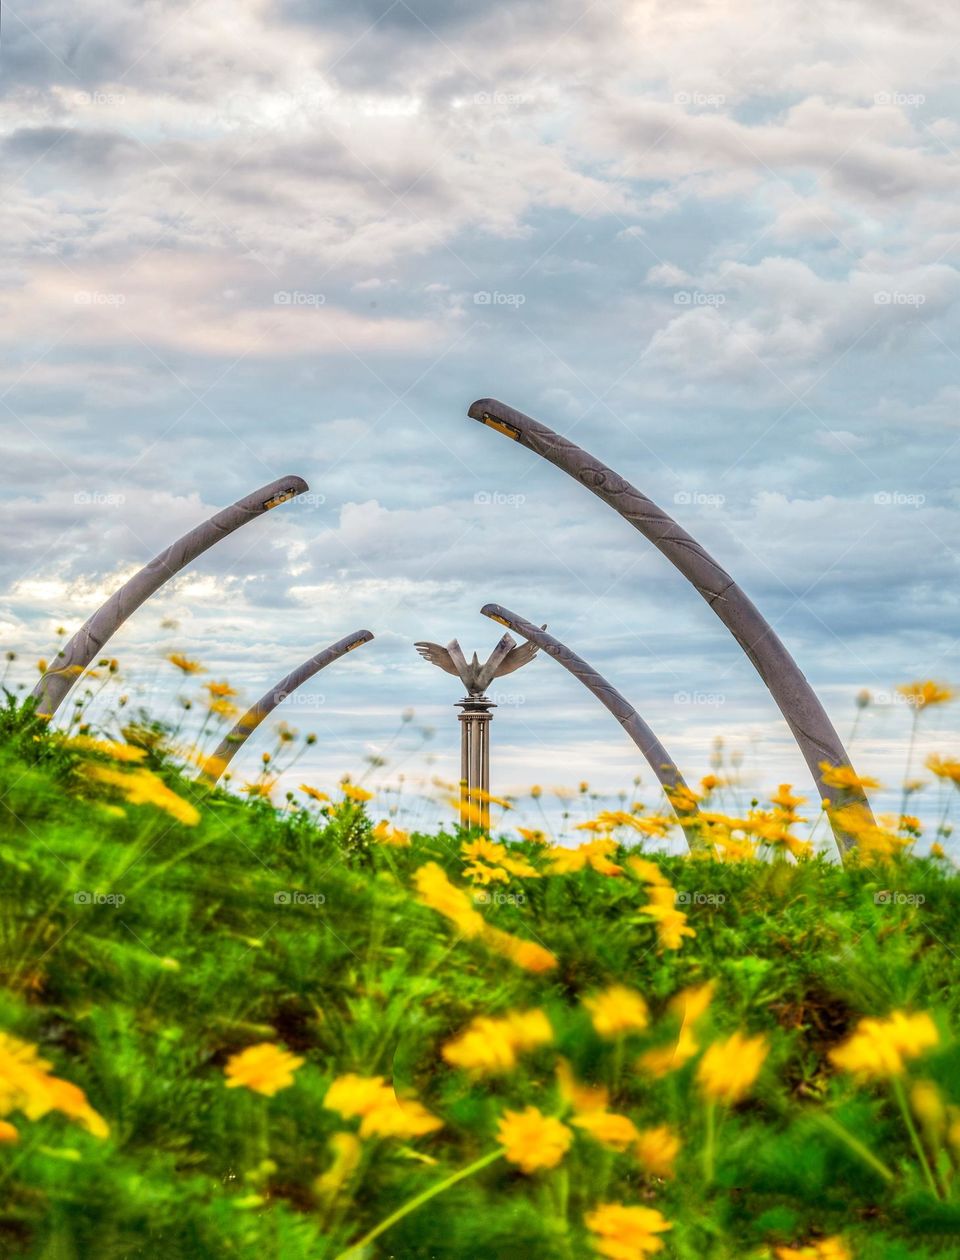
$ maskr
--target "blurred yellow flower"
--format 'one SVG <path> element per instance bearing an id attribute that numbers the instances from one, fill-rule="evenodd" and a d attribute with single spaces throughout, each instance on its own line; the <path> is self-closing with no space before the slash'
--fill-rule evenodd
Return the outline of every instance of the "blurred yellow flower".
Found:
<path id="1" fill-rule="evenodd" d="M 649 1012 L 644 998 L 637 992 L 621 985 L 615 985 L 598 994 L 584 999 L 584 1005 L 590 1013 L 593 1026 L 600 1036 L 608 1038 L 618 1037 L 627 1033 L 643 1031 L 649 1025 Z"/>
<path id="2" fill-rule="evenodd" d="M 905 1060 L 916 1058 L 939 1043 L 939 1034 L 931 1017 L 925 1013 L 909 1014 L 895 1010 L 885 1019 L 868 1017 L 861 1020 L 849 1039 L 830 1053 L 830 1060 L 841 1070 L 869 1079 L 887 1079 L 902 1075 L 905 1070 Z"/>
<path id="3" fill-rule="evenodd" d="M 310 798 L 318 802 L 330 801 L 330 796 L 326 793 L 316 788 L 306 784 L 300 784 L 298 789 Z"/>
<path id="4" fill-rule="evenodd" d="M 518 1054 L 552 1042 L 553 1030 L 546 1013 L 539 1009 L 510 1013 L 500 1018 L 484 1016 L 476 1017 L 462 1034 L 444 1044 L 441 1050 L 442 1056 L 451 1065 L 479 1074 L 508 1071 L 516 1065 Z"/>
<path id="5" fill-rule="evenodd" d="M 651 904 L 646 907 L 644 912 L 654 919 L 661 948 L 675 951 L 682 948 L 683 938 L 694 938 L 697 932 L 687 924 L 687 915 L 673 905 Z"/>
<path id="6" fill-rule="evenodd" d="M 265 1042 L 251 1046 L 231 1056 L 225 1066 L 226 1084 L 228 1088 L 244 1087 L 267 1096 L 274 1096 L 279 1090 L 292 1085 L 294 1071 L 303 1064 L 304 1059 L 289 1052 L 274 1043 Z"/>
<path id="7" fill-rule="evenodd" d="M 373 828 L 372 835 L 375 842 L 392 847 L 409 847 L 411 842 L 409 833 L 392 825 L 386 820 L 382 820 Z"/>
<path id="8" fill-rule="evenodd" d="M 435 862 L 428 862 L 414 873 L 413 880 L 420 901 L 453 922 L 465 936 L 472 937 L 482 932 L 485 926 L 483 918 L 475 908 L 469 895 L 451 882 L 441 867 Z"/>
<path id="9" fill-rule="evenodd" d="M 13 1112 L 20 1112 L 29 1119 L 38 1119 L 52 1111 L 58 1111 L 69 1118 L 77 1121 L 95 1137 L 104 1138 L 110 1133 L 107 1123 L 90 1105 L 83 1091 L 76 1085 L 50 1074 L 51 1063 L 40 1058 L 36 1047 L 11 1035 L 0 1032 L 0 1116 L 6 1116 Z M 7 1123 L 5 1141 L 17 1141 L 17 1131 L 12 1124 Z"/>
<path id="10" fill-rule="evenodd" d="M 949 686 L 930 680 L 922 680 L 898 686 L 897 690 L 900 695 L 904 696 L 912 706 L 919 710 L 948 702 L 954 697 L 954 692 Z"/>
<path id="11" fill-rule="evenodd" d="M 666 1178 L 673 1176 L 675 1160 L 681 1146 L 681 1141 L 677 1134 L 665 1124 L 642 1131 L 638 1134 L 634 1147 L 638 1160 L 651 1175 Z"/>
<path id="12" fill-rule="evenodd" d="M 162 810 L 184 825 L 193 826 L 199 822 L 200 815 L 196 807 L 176 794 L 152 771 L 141 767 L 128 771 L 119 771 L 103 765 L 88 762 L 83 769 L 84 776 L 119 789 L 129 803 L 134 805 L 149 804 Z"/>
<path id="13" fill-rule="evenodd" d="M 775 1253 L 778 1260 L 852 1260 L 852 1255 L 838 1235 L 828 1238 L 817 1240 L 801 1248 L 783 1247 L 777 1247 Z"/>
<path id="14" fill-rule="evenodd" d="M 570 1123 L 587 1133 L 598 1142 L 618 1152 L 624 1152 L 641 1138 L 639 1132 L 631 1119 L 626 1116 L 605 1111 L 592 1110 L 574 1115 Z"/>
<path id="15" fill-rule="evenodd" d="M 557 958 L 552 952 L 535 942 L 513 936 L 506 932 L 492 928 L 485 928 L 484 940 L 490 948 L 523 969 L 535 973 L 541 973 L 552 969 L 557 966 Z"/>
<path id="16" fill-rule="evenodd" d="M 554 1117 L 546 1116 L 534 1106 L 527 1106 L 523 1112 L 505 1111 L 498 1125 L 497 1136 L 508 1161 L 516 1165 L 525 1173 L 530 1174 L 540 1169 L 557 1167 L 571 1145 L 573 1135 L 570 1129 Z"/>
<path id="17" fill-rule="evenodd" d="M 209 681 L 203 685 L 211 697 L 218 699 L 225 699 L 230 697 L 234 697 L 238 694 L 236 690 L 229 685 L 226 681 Z"/>
<path id="18" fill-rule="evenodd" d="M 544 845 L 548 843 L 548 838 L 542 830 L 522 827 L 518 827 L 517 830 L 521 837 L 525 840 L 532 843 Z"/>
<path id="19" fill-rule="evenodd" d="M 594 1237 L 591 1241 L 593 1249 L 599 1254 L 612 1260 L 642 1260 L 646 1256 L 655 1254 L 663 1249 L 664 1244 L 659 1235 L 671 1229 L 672 1225 L 658 1210 L 643 1206 L 630 1206 L 614 1203 L 603 1203 L 584 1216 L 586 1227 Z"/>
<path id="20" fill-rule="evenodd" d="M 215 699 L 210 700 L 208 706 L 208 712 L 224 719 L 228 719 L 236 717 L 240 712 L 239 708 L 227 699 Z"/>
<path id="21" fill-rule="evenodd" d="M 856 773 L 851 766 L 835 766 L 826 760 L 819 763 L 823 782 L 826 786 L 845 791 L 862 791 L 868 789 L 876 789 L 881 786 L 878 780 L 868 776 L 861 776 Z"/>
<path id="22" fill-rule="evenodd" d="M 373 799 L 373 793 L 345 780 L 341 785 L 341 787 L 344 797 L 356 803 L 363 803 Z"/>
<path id="23" fill-rule="evenodd" d="M 350 1073 L 337 1078 L 331 1084 L 324 1099 L 324 1106 L 339 1113 L 346 1118 L 361 1117 L 360 1136 L 411 1138 L 432 1132 L 442 1127 L 442 1122 L 414 1099 L 398 1099 L 394 1088 L 382 1076 L 364 1077 Z"/>
<path id="24" fill-rule="evenodd" d="M 713 1043 L 706 1051 L 697 1068 L 697 1080 L 703 1092 L 709 1099 L 731 1105 L 738 1102 L 747 1095 L 757 1078 L 768 1053 L 767 1041 L 763 1035 L 750 1038 L 737 1031 L 725 1040 Z"/>
<path id="25" fill-rule="evenodd" d="M 140 762 L 146 757 L 147 753 L 145 749 L 126 743 L 97 739 L 84 735 L 79 735 L 67 741 L 69 747 L 80 751 L 98 753 L 102 754 L 114 760 L 124 762 Z"/>
<path id="26" fill-rule="evenodd" d="M 166 659 L 186 675 L 197 674 L 195 673 L 204 672 L 204 667 L 198 662 L 187 657 L 183 654 L 178 652 L 174 652 L 167 655 Z"/>
<path id="27" fill-rule="evenodd" d="M 580 1114 L 598 1111 L 605 1111 L 609 1102 L 609 1092 L 604 1085 L 584 1085 L 577 1081 L 568 1061 L 561 1057 L 557 1061 L 556 1072 L 557 1082 L 562 1098 Z"/>
<path id="28" fill-rule="evenodd" d="M 926 766 L 939 778 L 949 780 L 960 789 L 960 760 L 942 758 L 937 755 L 932 755 L 926 760 Z"/>
<path id="29" fill-rule="evenodd" d="M 19 1133 L 15 1126 L 6 1121 L 0 1121 L 0 1143 L 7 1144 L 12 1144 L 19 1141 Z"/>

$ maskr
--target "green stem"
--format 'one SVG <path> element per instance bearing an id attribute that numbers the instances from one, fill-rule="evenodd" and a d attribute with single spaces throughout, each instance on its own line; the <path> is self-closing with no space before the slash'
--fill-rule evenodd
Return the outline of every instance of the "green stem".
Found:
<path id="1" fill-rule="evenodd" d="M 818 1124 L 844 1143 L 887 1182 L 891 1182 L 895 1179 L 893 1172 L 875 1156 L 873 1152 L 834 1118 L 825 1112 L 816 1112 L 813 1117 Z"/>
<path id="2" fill-rule="evenodd" d="M 902 1083 L 898 1077 L 893 1077 L 891 1081 L 893 1092 L 896 1098 L 913 1145 L 923 1170 L 925 1178 L 931 1191 L 936 1199 L 941 1197 L 928 1160 L 912 1118 Z"/>
<path id="3" fill-rule="evenodd" d="M 455 1173 L 409 1200 L 383 1220 L 359 1240 L 337 1256 L 335 1260 L 347 1260 L 359 1253 L 361 1249 L 385 1232 L 402 1219 L 455 1184 L 467 1178 L 502 1157 L 504 1153 L 503 1148 L 497 1147 L 463 1169 Z"/>
<path id="4" fill-rule="evenodd" d="M 715 1159 L 716 1103 L 712 1100 L 708 1100 L 705 1105 L 705 1117 L 706 1125 L 703 1152 L 703 1165 L 704 1179 L 707 1186 L 711 1185 L 714 1179 Z"/>

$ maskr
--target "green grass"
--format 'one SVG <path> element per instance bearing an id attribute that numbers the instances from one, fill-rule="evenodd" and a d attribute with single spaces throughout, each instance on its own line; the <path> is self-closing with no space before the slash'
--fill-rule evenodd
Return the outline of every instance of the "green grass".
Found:
<path id="1" fill-rule="evenodd" d="M 899 1009 L 932 1011 L 942 1043 L 909 1070 L 938 1084 L 945 1102 L 960 1106 L 960 1055 L 951 1035 L 960 1025 L 960 941 L 957 878 L 943 861 L 905 858 L 885 867 L 841 869 L 823 861 L 730 864 L 668 857 L 656 859 L 675 888 L 692 894 L 685 908 L 697 935 L 678 951 L 661 951 L 640 883 L 587 871 L 511 882 L 516 900 L 481 904 L 487 922 L 548 947 L 559 965 L 539 975 L 521 970 L 416 900 L 411 874 L 432 859 L 463 887 L 460 834 L 415 835 L 406 850 L 376 845 L 361 806 L 328 820 L 299 807 L 275 808 L 199 788 L 155 750 L 146 763 L 200 810 L 199 824 L 185 827 L 152 805 L 127 805 L 79 773 L 88 758 L 12 706 L 0 720 L 0 1030 L 35 1045 L 57 1075 L 78 1085 L 111 1128 L 102 1140 L 55 1112 L 33 1120 L 11 1113 L 20 1141 L 0 1148 L 0 1255 L 53 1260 L 207 1257 L 334 1259 L 392 1212 L 496 1148 L 497 1120 L 505 1108 L 559 1109 L 554 1069 L 561 1054 L 582 1080 L 607 1083 L 615 1109 L 643 1128 L 668 1122 L 684 1140 L 674 1179 L 661 1180 L 579 1134 L 560 1167 L 526 1176 L 501 1158 L 400 1219 L 362 1254 L 385 1258 L 475 1257 L 573 1260 L 593 1254 L 582 1218 L 600 1201 L 655 1206 L 673 1224 L 662 1254 L 688 1260 L 773 1255 L 771 1248 L 839 1234 L 862 1260 L 955 1255 L 960 1247 L 959 1155 L 942 1134 L 919 1136 L 938 1181 L 934 1196 L 891 1090 L 837 1075 L 827 1057 L 862 1017 Z M 695 1081 L 696 1061 L 656 1081 L 634 1067 L 640 1052 L 677 1035 L 666 1003 L 679 989 L 711 978 L 717 993 L 697 1038 L 703 1046 L 738 1029 L 768 1035 L 771 1053 L 749 1098 L 718 1116 L 715 1179 L 704 1181 L 705 1110 Z M 323 1105 L 329 1083 L 345 1072 L 385 1076 L 441 1117 L 443 1129 L 413 1141 L 371 1139 L 363 1144 L 359 1167 L 339 1195 L 323 1197 L 314 1183 L 332 1164 L 331 1136 L 357 1127 Z M 505 1076 L 473 1080 L 443 1062 L 439 1047 L 476 1016 L 532 1007 L 546 1010 L 556 1036 Z M 224 1085 L 228 1057 L 266 1040 L 304 1058 L 291 1086 L 270 1097 Z M 642 992 L 653 1014 L 649 1030 L 617 1042 L 597 1037 L 581 999 L 614 982 Z"/>

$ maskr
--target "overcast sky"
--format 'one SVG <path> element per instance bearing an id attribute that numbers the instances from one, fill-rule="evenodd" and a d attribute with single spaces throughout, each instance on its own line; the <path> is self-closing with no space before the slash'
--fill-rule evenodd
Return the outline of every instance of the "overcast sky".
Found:
<path id="1" fill-rule="evenodd" d="M 418 658 L 413 640 L 453 638 L 484 656 L 500 633 L 478 610 L 492 599 L 549 626 L 628 694 L 692 780 L 706 772 L 714 738 L 745 754 L 744 772 L 757 788 L 810 781 L 778 711 L 712 611 L 653 548 L 601 503 L 549 465 L 465 417 L 471 400 L 493 394 L 573 437 L 663 505 L 726 566 L 777 628 L 846 735 L 861 687 L 875 694 L 853 747 L 859 768 L 898 783 L 911 723 L 893 688 L 918 676 L 958 682 L 960 218 L 960 17 L 951 3 L 686 2 L 202 0 L 135 5 L 131 0 L 35 0 L 3 7 L 0 322 L 4 448 L 1 637 L 30 660 L 49 653 L 57 624 L 74 629 L 123 578 L 204 516 L 281 473 L 299 472 L 312 490 L 217 547 L 137 614 L 113 643 L 131 686 L 163 706 L 180 685 L 161 653 L 179 648 L 254 696 L 323 644 L 364 626 L 378 638 L 310 683 L 288 719 L 321 735 L 301 775 L 328 784 L 383 750 L 408 706 L 416 710 L 382 773 L 457 775 L 456 681 Z M 538 660 L 503 685 L 495 729 L 494 787 L 590 783 L 626 790 L 638 768 L 634 749 L 610 717 L 552 661 Z M 925 714 L 919 751 L 957 752 L 960 707 Z M 236 768 L 254 768 L 266 734 Z"/>

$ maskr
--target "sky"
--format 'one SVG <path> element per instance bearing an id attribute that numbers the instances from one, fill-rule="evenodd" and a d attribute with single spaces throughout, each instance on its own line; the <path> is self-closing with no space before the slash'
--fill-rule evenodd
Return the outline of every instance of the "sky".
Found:
<path id="1" fill-rule="evenodd" d="M 140 610 L 111 643 L 133 701 L 168 713 L 187 688 L 162 656 L 182 650 L 252 699 L 321 646 L 363 627 L 377 639 L 320 675 L 277 715 L 319 736 L 296 775 L 326 785 L 381 758 L 380 779 L 458 777 L 457 682 L 418 658 L 413 642 L 458 640 L 484 657 L 501 633 L 478 609 L 493 600 L 549 627 L 629 696 L 692 782 L 708 771 L 718 738 L 751 792 L 811 782 L 786 726 L 757 676 L 708 606 L 640 535 L 559 470 L 465 417 L 473 399 L 494 395 L 576 440 L 670 511 L 728 569 L 777 629 L 846 737 L 861 689 L 871 691 L 851 751 L 858 768 L 895 787 L 904 773 L 912 720 L 895 687 L 914 678 L 958 678 L 960 214 L 960 13 L 946 2 L 587 3 L 583 0 L 229 0 L 135 4 L 128 0 L 4 5 L 0 57 L 0 422 L 4 437 L 0 635 L 32 686 L 31 664 L 152 555 L 220 507 L 284 473 L 303 475 L 311 490 L 217 546 Z M 566 785 L 652 795 L 651 776 L 614 720 L 554 662 L 540 658 L 496 687 L 493 788 Z M 957 751 L 960 706 L 925 712 L 912 758 Z M 255 773 L 267 730 L 237 760 L 238 777 Z M 927 818 L 941 807 L 933 787 L 917 798 Z"/>

